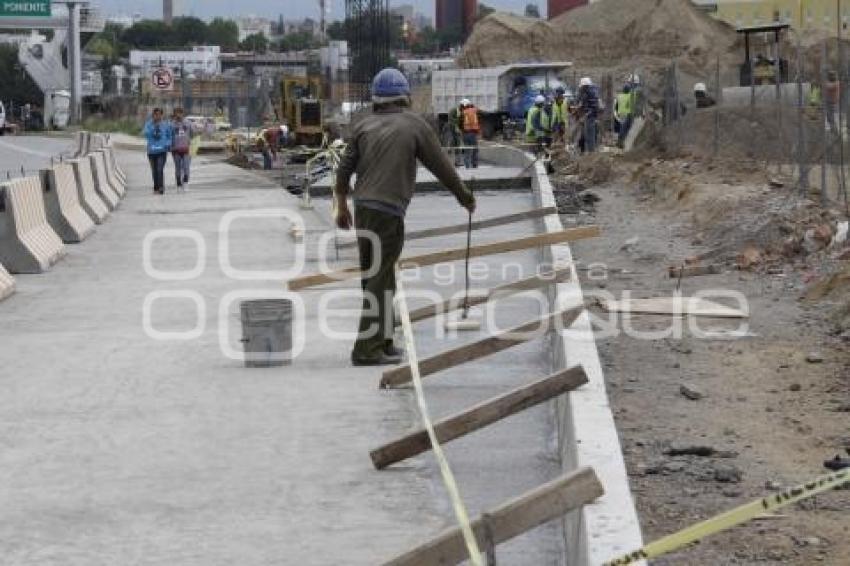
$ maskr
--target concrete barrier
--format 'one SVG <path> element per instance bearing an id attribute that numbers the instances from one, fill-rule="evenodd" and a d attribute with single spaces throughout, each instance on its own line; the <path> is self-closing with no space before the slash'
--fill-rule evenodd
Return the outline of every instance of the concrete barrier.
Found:
<path id="1" fill-rule="evenodd" d="M 605 494 L 595 502 L 569 514 L 564 521 L 564 534 L 567 552 L 565 564 L 569 566 L 595 566 L 643 545 L 641 530 L 629 484 L 619 438 L 607 394 L 604 377 L 588 313 L 584 312 L 568 331 L 560 332 L 555 329 L 550 334 L 553 372 L 582 365 L 588 377 L 588 384 L 557 399 L 555 408 L 560 459 L 564 470 L 571 471 L 589 465 L 596 471 L 605 487 Z M 565 310 L 584 301 L 577 270 L 572 266 L 572 278 L 564 283 L 549 286 L 550 311 Z M 538 161 L 531 169 L 533 194 L 538 207 L 556 206 L 553 190 L 543 164 Z M 526 165 L 533 163 L 533 156 L 508 147 L 490 147 L 487 154 L 488 161 L 519 167 L 517 156 L 521 156 Z M 573 260 L 571 249 L 568 243 L 542 247 L 542 263 L 550 265 L 557 264 L 572 265 Z M 548 215 L 542 221 L 546 233 L 564 230 L 559 215 Z M 643 561 L 633 563 L 644 565 Z"/>
<path id="2" fill-rule="evenodd" d="M 90 132 L 85 131 L 81 131 L 76 133 L 75 139 L 76 145 L 76 149 L 74 153 L 74 157 L 77 158 L 87 155 L 89 151 L 91 135 Z"/>
<path id="3" fill-rule="evenodd" d="M 104 155 L 102 151 L 96 151 L 87 156 L 91 163 L 91 169 L 93 174 L 95 189 L 99 195 L 107 205 L 110 210 L 114 210 L 118 205 L 120 201 L 120 196 L 116 190 L 110 184 L 107 176 Z"/>
<path id="4" fill-rule="evenodd" d="M 102 150 L 106 145 L 105 138 L 103 134 L 90 134 L 91 138 L 89 148 L 88 147 L 89 152 L 94 152 Z"/>
<path id="5" fill-rule="evenodd" d="M 110 145 L 108 154 L 112 164 L 113 170 L 121 183 L 124 185 L 126 191 L 127 184 L 128 180 L 126 174 L 121 167 L 116 154 L 114 146 Z"/>
<path id="6" fill-rule="evenodd" d="M 76 243 L 82 241 L 95 231 L 95 225 L 92 219 L 81 206 L 77 183 L 72 165 L 65 162 L 40 172 L 48 223 L 65 243 Z"/>
<path id="7" fill-rule="evenodd" d="M 0 302 L 15 292 L 16 285 L 14 279 L 3 266 L 4 265 L 0 264 Z"/>
<path id="8" fill-rule="evenodd" d="M 46 215 L 41 182 L 38 177 L 27 177 L 0 184 L 0 262 L 13 273 L 40 273 L 46 270 L 64 255 L 65 249 L 62 241 L 48 223 Z"/>
<path id="9" fill-rule="evenodd" d="M 104 200 L 97 194 L 92 169 L 91 161 L 89 157 L 82 158 L 66 162 L 71 165 L 73 170 L 80 204 L 82 208 L 96 224 L 101 224 L 109 214 L 110 209 Z"/>
<path id="10" fill-rule="evenodd" d="M 122 199 L 126 194 L 126 185 L 125 181 L 121 179 L 116 170 L 114 156 L 111 148 L 105 148 L 103 151 L 106 171 L 109 182 Z"/>

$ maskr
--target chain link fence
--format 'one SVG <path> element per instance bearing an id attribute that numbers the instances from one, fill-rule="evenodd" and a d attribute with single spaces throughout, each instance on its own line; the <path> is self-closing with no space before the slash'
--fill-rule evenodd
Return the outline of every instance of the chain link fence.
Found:
<path id="1" fill-rule="evenodd" d="M 789 57 L 752 58 L 733 73 L 718 60 L 699 75 L 684 74 L 673 60 L 654 81 L 644 86 L 647 92 L 661 93 L 647 102 L 645 113 L 651 126 L 641 142 L 659 148 L 664 155 L 677 156 L 690 154 L 724 160 L 756 162 L 770 172 L 792 177 L 798 193 L 818 200 L 825 206 L 837 206 L 848 211 L 848 167 L 850 163 L 850 68 L 843 43 L 833 42 L 804 50 L 799 46 L 790 50 Z"/>

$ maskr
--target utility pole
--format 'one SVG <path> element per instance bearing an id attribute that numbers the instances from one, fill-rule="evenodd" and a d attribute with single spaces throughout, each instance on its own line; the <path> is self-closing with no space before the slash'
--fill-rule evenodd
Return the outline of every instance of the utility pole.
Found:
<path id="1" fill-rule="evenodd" d="M 71 94 L 69 122 L 73 125 L 79 125 L 82 121 L 82 71 L 80 25 L 80 8 L 83 3 L 88 4 L 88 1 L 67 0 L 69 18 L 68 39 L 68 64 L 70 76 L 70 90 Z"/>

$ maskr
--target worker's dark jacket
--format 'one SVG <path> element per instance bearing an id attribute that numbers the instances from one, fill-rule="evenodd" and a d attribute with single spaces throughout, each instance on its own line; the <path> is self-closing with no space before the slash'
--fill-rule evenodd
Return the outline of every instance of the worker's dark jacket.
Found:
<path id="1" fill-rule="evenodd" d="M 598 91 L 595 86 L 586 86 L 579 88 L 578 105 L 581 113 L 588 118 L 595 119 L 598 117 L 600 106 Z"/>
<path id="2" fill-rule="evenodd" d="M 416 114 L 396 106 L 383 109 L 377 109 L 354 126 L 350 140 L 337 172 L 337 185 L 344 194 L 353 174 L 356 173 L 356 182 L 353 194 L 355 201 L 375 201 L 389 205 L 393 209 L 405 211 L 414 193 L 417 164 L 417 159 L 436 176 L 438 180 L 452 192 L 461 204 L 465 205 L 474 200 L 471 192 L 464 186 L 451 161 L 444 152 L 434 131 L 426 121 Z"/>

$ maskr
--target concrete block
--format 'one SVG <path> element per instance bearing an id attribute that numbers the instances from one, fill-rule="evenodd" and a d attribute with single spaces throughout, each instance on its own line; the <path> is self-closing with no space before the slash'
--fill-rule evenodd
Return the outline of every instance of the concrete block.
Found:
<path id="1" fill-rule="evenodd" d="M 0 263 L 0 301 L 1 301 L 14 293 L 16 286 L 14 278 L 10 275 L 6 269 Z"/>
<path id="2" fill-rule="evenodd" d="M 122 198 L 126 195 L 126 180 L 121 178 L 116 168 L 116 163 L 112 148 L 107 148 L 103 150 L 105 161 L 107 177 L 112 186 Z"/>
<path id="3" fill-rule="evenodd" d="M 95 189 L 97 193 L 103 200 L 111 211 L 117 207 L 120 201 L 120 196 L 110 183 L 107 176 L 104 155 L 102 151 L 96 151 L 87 156 L 91 163 L 91 168 L 93 175 Z"/>
<path id="4" fill-rule="evenodd" d="M 97 193 L 91 165 L 91 160 L 87 157 L 66 162 L 71 165 L 74 173 L 79 200 L 82 208 L 96 224 L 101 224 L 109 214 L 110 209 L 106 203 Z"/>
<path id="5" fill-rule="evenodd" d="M 41 182 L 38 177 L 27 177 L 0 184 L 0 262 L 13 273 L 40 273 L 47 270 L 64 255 L 65 249 L 61 239 L 49 225 L 47 220 Z"/>
<path id="6" fill-rule="evenodd" d="M 82 241 L 94 232 L 95 226 L 94 222 L 81 206 L 77 183 L 72 165 L 64 163 L 41 171 L 41 180 L 44 193 L 45 208 L 49 224 L 65 243 L 76 243 Z"/>

